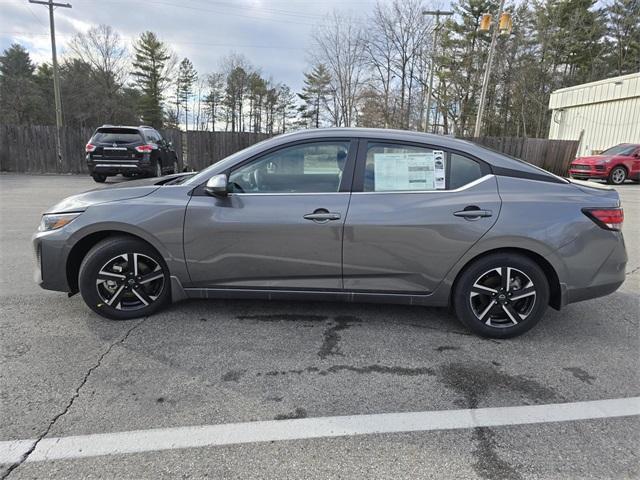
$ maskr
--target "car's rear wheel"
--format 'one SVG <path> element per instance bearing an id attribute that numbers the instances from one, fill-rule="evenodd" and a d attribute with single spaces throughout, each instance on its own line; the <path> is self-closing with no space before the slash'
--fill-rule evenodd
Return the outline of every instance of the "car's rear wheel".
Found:
<path id="1" fill-rule="evenodd" d="M 611 184 L 618 185 L 623 184 L 627 177 L 627 172 L 625 168 L 621 166 L 617 166 L 612 169 L 606 181 Z"/>
<path id="2" fill-rule="evenodd" d="M 167 266 L 163 259 L 151 246 L 137 239 L 123 236 L 105 239 L 90 250 L 81 263 L 79 274 L 79 290 L 86 304 L 97 313 L 108 318 L 119 320 L 141 317 L 152 314 L 168 302 L 170 296 L 169 275 Z"/>
<path id="3" fill-rule="evenodd" d="M 526 332 L 538 323 L 546 310 L 549 299 L 549 285 L 546 276 L 540 267 L 530 258 L 519 254 L 493 254 L 478 260 L 465 269 L 457 280 L 453 296 L 453 305 L 458 319 L 473 332 L 482 336 L 496 338 L 510 338 Z"/>
<path id="4" fill-rule="evenodd" d="M 100 174 L 93 174 L 92 177 L 93 178 L 95 182 L 102 183 L 103 183 L 106 181 L 107 177 L 106 175 Z"/>

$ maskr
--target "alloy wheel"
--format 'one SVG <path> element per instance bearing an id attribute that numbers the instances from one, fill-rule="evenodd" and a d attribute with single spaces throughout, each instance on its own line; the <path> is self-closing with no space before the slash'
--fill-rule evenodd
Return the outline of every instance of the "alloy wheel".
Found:
<path id="1" fill-rule="evenodd" d="M 489 327 L 504 328 L 515 326 L 525 320 L 533 310 L 536 300 L 536 288 L 530 277 L 518 269 L 505 266 L 489 270 L 478 277 L 471 288 L 469 298 L 471 309 L 477 319 Z"/>
<path id="2" fill-rule="evenodd" d="M 147 307 L 157 300 L 163 292 L 165 280 L 165 275 L 161 266 L 155 260 L 148 256 L 140 253 L 126 253 L 113 258 L 104 264 L 98 273 L 96 281 L 96 289 L 101 300 L 106 304 L 117 310 L 136 310 Z"/>
<path id="3" fill-rule="evenodd" d="M 621 168 L 615 168 L 611 174 L 611 178 L 613 183 L 616 184 L 620 184 L 624 182 L 626 178 L 626 176 L 625 171 Z"/>

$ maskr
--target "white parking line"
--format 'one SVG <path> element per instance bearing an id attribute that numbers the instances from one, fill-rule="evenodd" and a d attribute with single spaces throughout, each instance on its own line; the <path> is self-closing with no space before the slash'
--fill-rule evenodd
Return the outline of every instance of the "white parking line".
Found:
<path id="1" fill-rule="evenodd" d="M 184 427 L 131 431 L 42 439 L 25 461 L 34 462 L 190 448 L 262 442 L 388 433 L 411 432 L 529 424 L 609 418 L 640 415 L 640 396 L 606 400 L 527 406 L 416 412 L 327 417 Z M 0 441 L 0 463 L 8 464 L 18 462 L 33 445 L 35 440 Z"/>

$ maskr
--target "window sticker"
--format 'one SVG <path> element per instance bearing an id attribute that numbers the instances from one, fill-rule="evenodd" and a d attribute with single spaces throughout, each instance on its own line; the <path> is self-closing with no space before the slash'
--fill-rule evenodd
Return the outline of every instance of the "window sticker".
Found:
<path id="1" fill-rule="evenodd" d="M 433 150 L 434 164 L 434 175 L 435 179 L 434 184 L 435 189 L 442 190 L 446 188 L 445 160 L 444 151 Z"/>
<path id="2" fill-rule="evenodd" d="M 435 151 L 431 153 L 374 153 L 375 191 L 413 191 L 441 189 L 445 189 L 445 179 L 444 156 L 443 151 Z"/>

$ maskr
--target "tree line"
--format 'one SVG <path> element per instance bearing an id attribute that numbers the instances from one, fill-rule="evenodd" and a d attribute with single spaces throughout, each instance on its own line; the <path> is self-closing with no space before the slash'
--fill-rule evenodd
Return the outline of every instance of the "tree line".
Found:
<path id="1" fill-rule="evenodd" d="M 451 5 L 454 15 L 439 24 L 435 44 L 433 32 L 436 27 L 433 17 L 424 15 L 423 10 L 435 10 L 435 6 L 421 0 L 394 0 L 390 2 L 379 2 L 365 19 L 336 13 L 313 33 L 312 64 L 305 75 L 302 114 L 308 126 L 328 125 L 377 127 L 422 130 L 459 136 L 472 136 L 492 32 L 479 31 L 480 21 L 484 13 L 493 13 L 494 29 L 499 0 L 457 0 Z M 640 0 L 532 0 L 507 3 L 505 10 L 512 15 L 513 29 L 508 35 L 498 36 L 483 122 L 483 135 L 500 136 L 547 137 L 550 119 L 548 105 L 550 92 L 564 87 L 640 71 Z M 427 101 L 431 84 L 433 102 Z"/>
<path id="2" fill-rule="evenodd" d="M 60 65 L 60 78 L 64 120 L 66 125 L 94 127 L 103 124 L 145 124 L 160 128 L 182 128 L 193 130 L 247 131 L 270 134 L 281 133 L 290 128 L 296 114 L 295 95 L 287 85 L 266 78 L 242 55 L 230 54 L 223 59 L 218 72 L 199 74 L 187 57 L 179 61 L 175 53 L 154 32 L 144 31 L 132 45 L 131 55 L 118 33 L 111 26 L 99 25 L 75 36 L 68 44 L 68 52 Z M 55 110 L 53 104 L 53 72 L 50 63 L 35 65 L 26 49 L 15 42 L 0 55 L 0 116 L 2 123 L 48 125 L 55 124 Z"/>
<path id="3" fill-rule="evenodd" d="M 368 15 L 355 16 L 336 10 L 311 33 L 310 61 L 301 92 L 295 93 L 285 84 L 266 77 L 242 55 L 227 54 L 214 72 L 198 73 L 189 58 L 181 58 L 153 32 L 142 32 L 129 48 L 113 28 L 102 24 L 72 38 L 60 67 L 63 112 L 66 125 L 138 124 L 199 130 L 249 131 L 273 134 L 300 127 L 355 126 L 410 129 L 462 136 L 472 135 L 491 35 L 478 29 L 483 13 L 497 13 L 499 0 L 456 0 L 451 7 L 455 14 L 436 25 L 433 16 L 425 16 L 422 11 L 435 9 L 430 3 L 419 0 L 394 0 L 387 2 L 379 1 Z M 552 90 L 577 84 L 640 71 L 640 0 L 533 0 L 506 3 L 513 20 L 513 30 L 507 35 L 499 35 L 488 91 L 483 130 L 484 135 L 534 137 L 546 137 L 550 120 L 547 101 Z M 0 55 L 0 117 L 5 124 L 54 124 L 52 67 L 48 63 L 34 64 L 27 49 L 14 43 Z"/>

